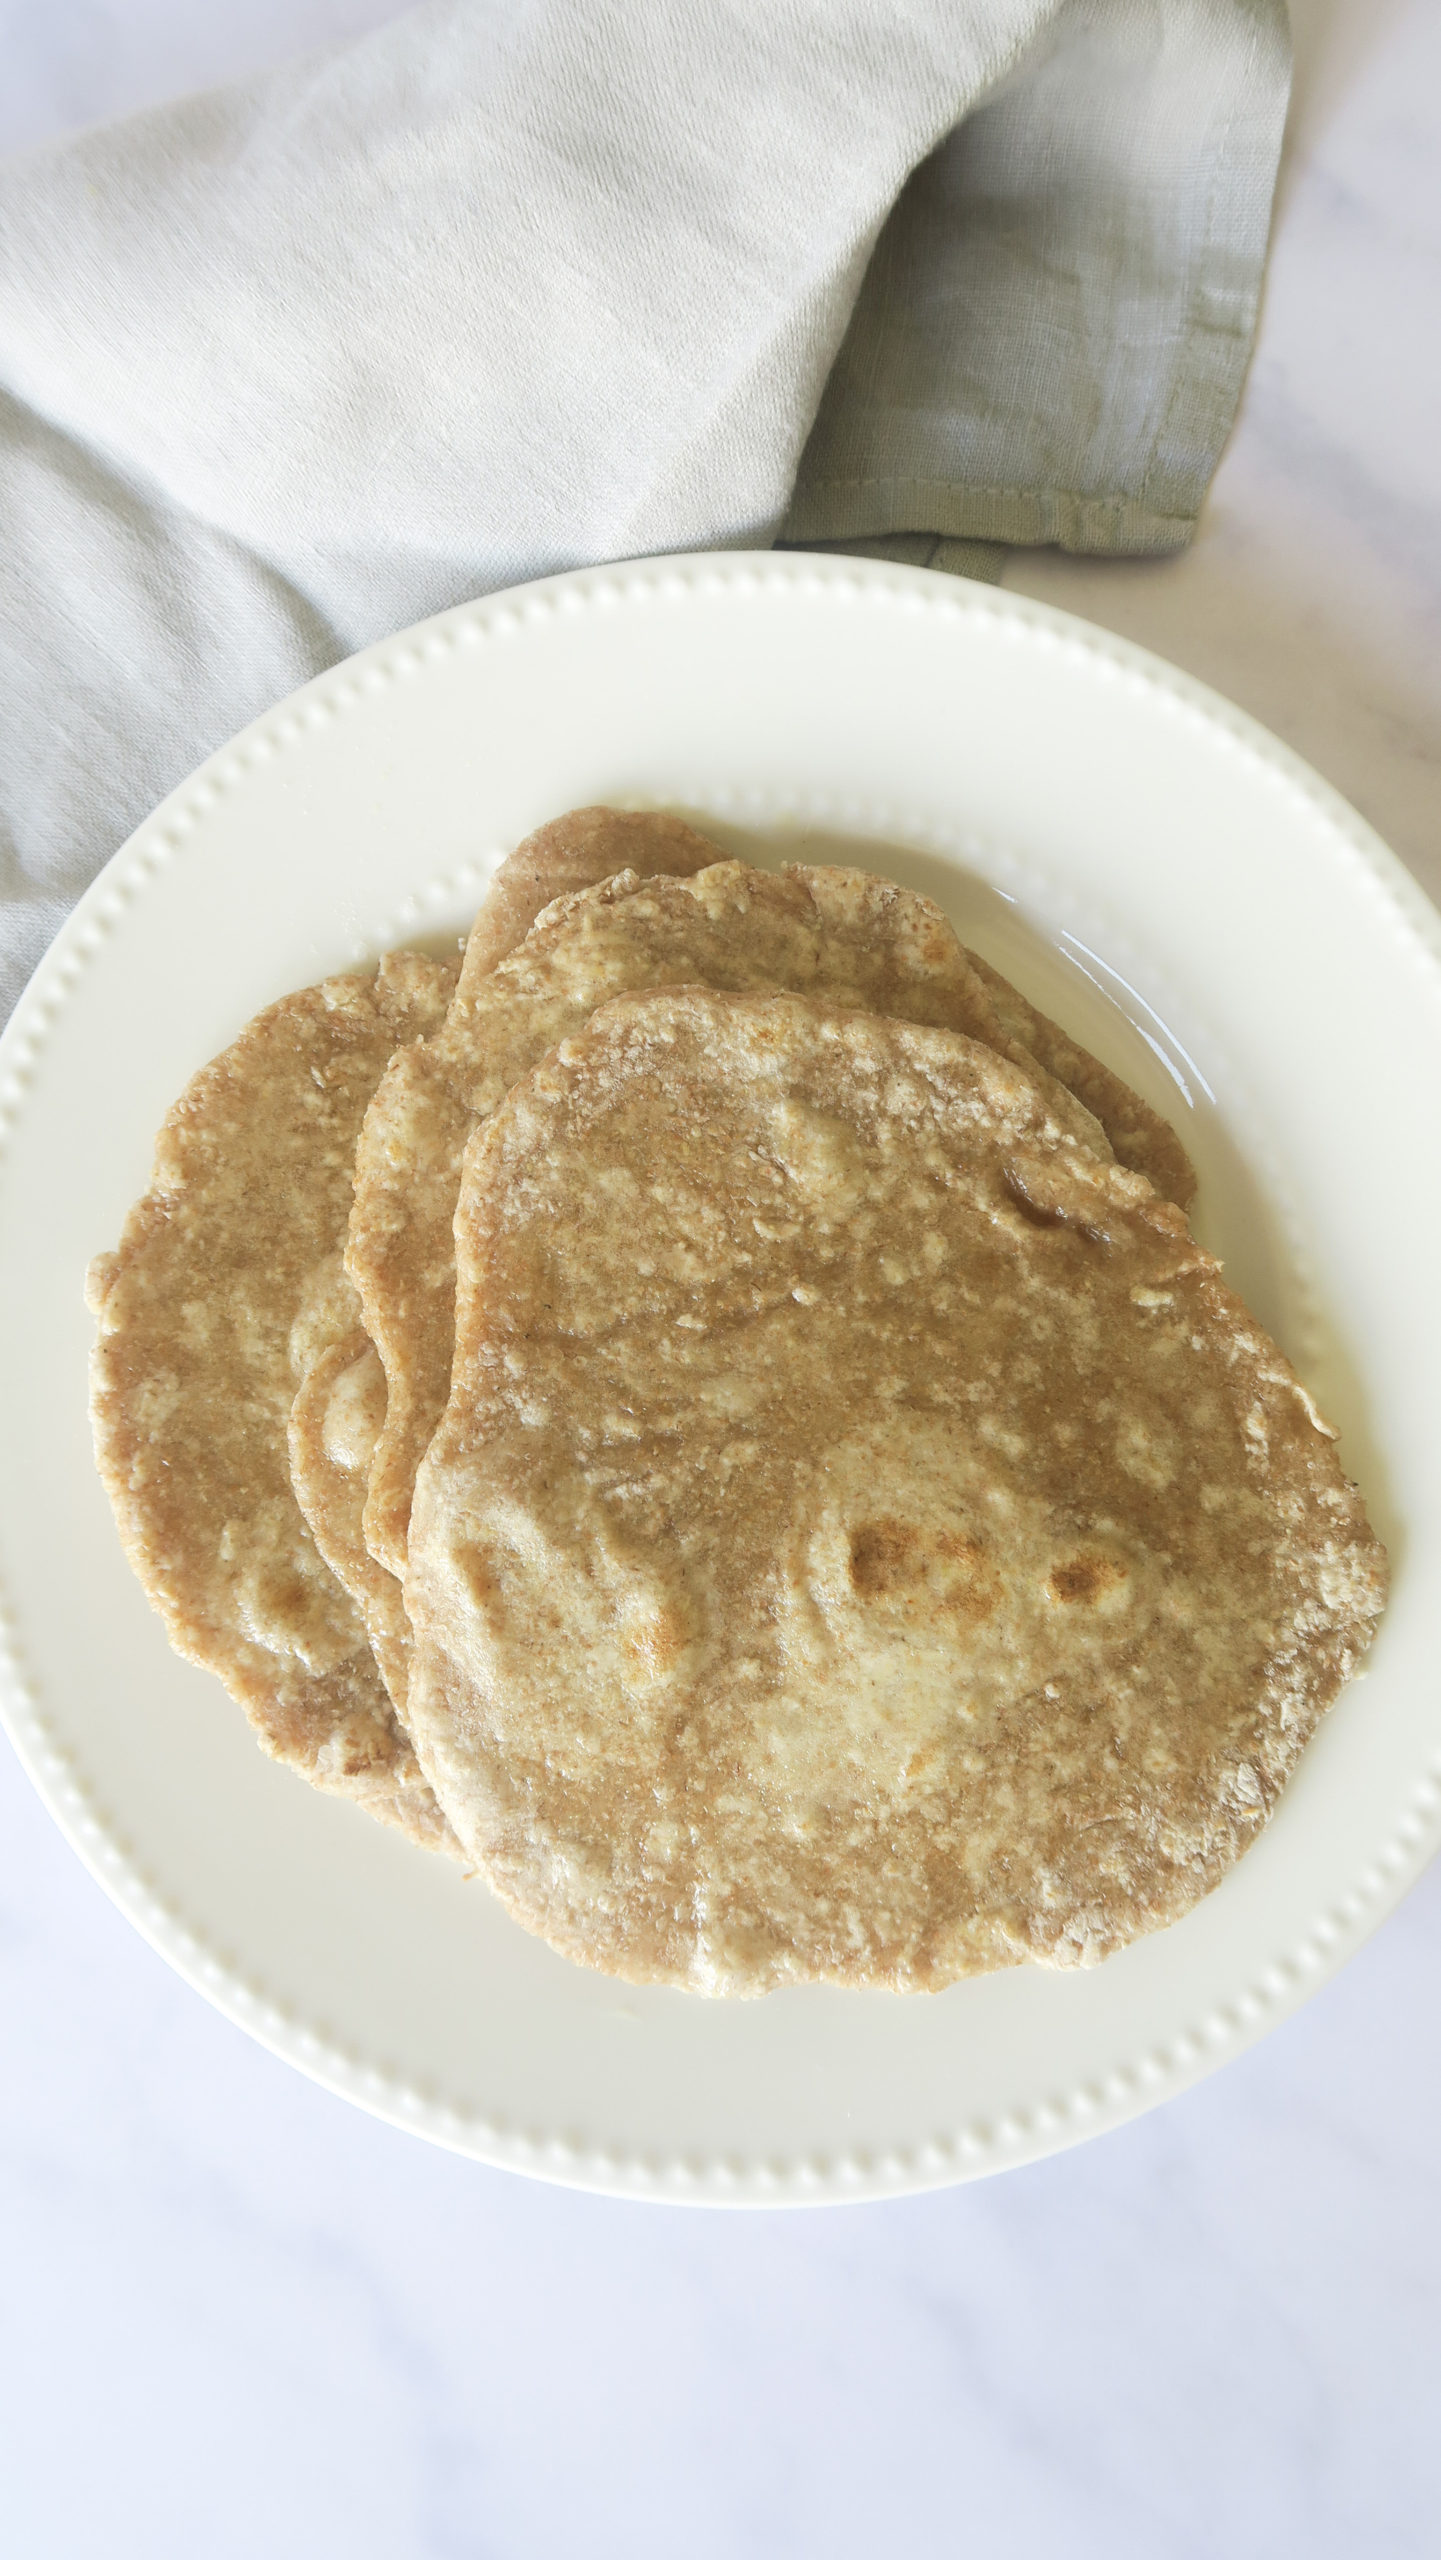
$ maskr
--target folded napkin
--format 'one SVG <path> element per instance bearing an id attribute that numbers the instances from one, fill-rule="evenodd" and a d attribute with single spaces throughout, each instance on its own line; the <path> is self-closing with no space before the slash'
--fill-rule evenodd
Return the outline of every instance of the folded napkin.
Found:
<path id="1" fill-rule="evenodd" d="M 349 47 L 12 161 L 0 169 L 0 1013 L 93 871 L 167 789 L 246 720 L 340 655 L 463 597 L 576 564 L 717 545 L 834 544 L 993 575 L 1009 542 L 1148 552 L 1187 540 L 1236 405 L 1254 322 L 1289 75 L 1283 0 L 479 0 L 437 0 Z"/>

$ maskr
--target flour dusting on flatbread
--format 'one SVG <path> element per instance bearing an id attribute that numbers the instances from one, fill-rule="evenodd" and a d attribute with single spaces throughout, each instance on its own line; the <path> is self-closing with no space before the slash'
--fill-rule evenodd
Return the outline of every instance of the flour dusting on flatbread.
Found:
<path id="1" fill-rule="evenodd" d="M 793 988 L 865 1011 L 961 1029 L 992 1042 L 1041 1081 L 1053 1109 L 1078 1138 L 1107 1156 L 1110 1147 L 1097 1121 L 1005 1028 L 952 928 L 931 901 L 862 872 L 793 866 L 778 876 L 727 861 L 687 878 L 638 879 L 632 872 L 553 903 L 500 965 L 473 973 L 469 952 L 443 1029 L 394 1057 L 377 1091 L 358 1141 L 347 1263 L 387 1376 L 387 1415 L 373 1461 L 364 1530 L 373 1555 L 396 1574 L 403 1572 L 415 1469 L 443 1410 L 449 1388 L 455 1286 L 452 1230 L 464 1147 L 472 1130 L 553 1044 L 578 1030 L 600 1002 L 624 989 L 692 982 L 724 989 Z"/>
<path id="2" fill-rule="evenodd" d="M 433 1846 L 449 1836 L 380 1680 L 362 1621 L 320 1554 L 292 1495 L 286 1435 L 294 1392 L 291 1332 L 320 1270 L 334 1266 L 347 1224 L 356 1131 L 394 1048 L 437 1025 L 455 981 L 455 967 L 403 952 L 389 956 L 375 978 L 337 977 L 275 1003 L 192 1081 L 161 1129 L 152 1188 L 129 1215 L 118 1250 L 93 1264 L 88 1293 L 99 1324 L 91 1377 L 97 1456 L 128 1556 L 178 1652 L 217 1674 L 243 1707 L 267 1749 L 318 1785 L 346 1796 Z"/>
<path id="3" fill-rule="evenodd" d="M 359 1610 L 376 1662 L 402 1731 L 405 1727 L 410 1633 L 400 1583 L 371 1557 L 363 1536 L 363 1516 L 371 1460 L 384 1418 L 386 1397 L 384 1371 L 355 1308 L 348 1329 L 337 1329 L 303 1366 L 288 1425 L 289 1470 L 298 1507 L 326 1564 Z"/>
<path id="4" fill-rule="evenodd" d="M 596 885 L 626 869 L 644 877 L 662 873 L 687 877 L 719 860 L 719 847 L 679 818 L 665 811 L 625 811 L 601 804 L 575 809 L 538 829 L 502 861 L 466 941 L 466 976 L 471 983 L 491 970 L 522 941 L 538 917 L 556 898 Z"/>
<path id="5" fill-rule="evenodd" d="M 409 1707 L 417 1746 L 459 1837 L 515 1915 L 569 1956 L 633 1980 L 743 1993 L 803 1980 L 915 1990 L 1016 1961 L 1085 1965 L 1189 1910 L 1257 1835 L 1322 1712 L 1363 1655 L 1385 1598 L 1385 1559 L 1307 1394 L 1170 1206 L 1143 1180 L 1078 1142 L 1045 1085 L 980 1043 L 944 1030 L 690 987 L 615 1000 L 520 1081 L 469 1145 L 457 1221 L 460 1295 L 452 1396 L 417 1483 L 406 1594 L 415 1640 Z"/>

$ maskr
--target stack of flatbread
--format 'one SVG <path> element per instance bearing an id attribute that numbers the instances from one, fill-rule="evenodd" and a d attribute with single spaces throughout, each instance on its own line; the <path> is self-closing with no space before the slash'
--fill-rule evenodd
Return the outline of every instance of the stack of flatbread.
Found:
<path id="1" fill-rule="evenodd" d="M 746 866 L 671 817 L 589 809 L 554 822 L 507 861 L 457 963 L 409 954 L 280 999 L 192 1082 L 161 1131 L 153 1184 L 92 1276 L 96 1448 L 127 1551 L 177 1650 L 218 1674 L 277 1758 L 483 1875 L 515 1917 L 569 1957 L 633 1980 L 741 1994 L 800 1980 L 919 1989 L 1017 1961 L 1088 1964 L 1190 1908 L 1256 1836 L 1323 1711 L 1359 1662 L 1384 1604 L 1385 1558 L 1309 1395 L 1189 1232 L 1192 1167 L 1170 1126 L 970 951 L 930 901 L 855 869 Z"/>

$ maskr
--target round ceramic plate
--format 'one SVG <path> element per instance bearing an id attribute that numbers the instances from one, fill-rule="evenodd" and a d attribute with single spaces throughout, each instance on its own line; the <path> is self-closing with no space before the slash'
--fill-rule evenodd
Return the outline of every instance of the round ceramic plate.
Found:
<path id="1" fill-rule="evenodd" d="M 1118 2122 L 1215 2067 L 1314 1990 L 1400 1894 L 1431 1847 L 1441 1803 L 1441 1336 L 1434 1295 L 1441 1248 L 1441 929 L 1409 878 L 1330 789 L 1244 717 L 1138 650 L 1024 599 L 919 572 L 810 556 L 725 555 L 570 576 L 454 611 L 323 676 L 213 759 L 118 853 L 53 945 L 0 1048 L 0 1599 L 5 1707 L 23 1759 L 76 1849 L 155 1948 L 249 2032 L 342 2095 L 455 2149 L 572 2184 L 688 2200 L 801 2201 L 916 2190 L 1034 2158 Z M 918 1998 L 797 1989 L 738 2004 L 628 1988 L 571 1966 L 513 1925 L 478 1885 L 267 1763 L 218 1684 L 175 1659 L 124 1562 L 89 1450 L 82 1272 L 147 1183 L 153 1132 L 191 1074 L 274 996 L 406 941 L 453 946 L 498 859 L 539 821 L 588 800 L 675 807 L 754 859 L 860 859 L 938 897 L 968 937 L 1177 1120 L 1201 1170 L 1200 1229 L 1328 1409 L 1395 1564 L 1395 1593 L 1369 1668 L 1329 1715 L 1260 1843 L 1189 1917 L 1085 1974 L 1021 1969 Z"/>

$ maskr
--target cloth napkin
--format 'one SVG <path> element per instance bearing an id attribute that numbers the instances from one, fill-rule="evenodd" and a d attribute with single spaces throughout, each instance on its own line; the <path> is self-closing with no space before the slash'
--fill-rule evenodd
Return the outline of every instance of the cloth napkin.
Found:
<path id="1" fill-rule="evenodd" d="M 0 1014 L 7 1010 L 69 903 L 158 798 L 236 728 L 340 655 L 463 597 L 578 564 L 716 545 L 832 544 L 993 575 L 1013 542 L 1144 553 L 1187 541 L 1233 414 L 1253 333 L 1290 68 L 1283 0 L 434 0 L 356 44 L 0 166 Z"/>

